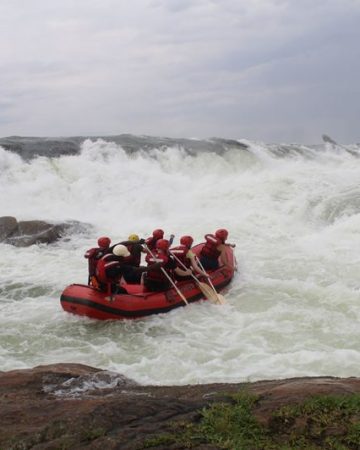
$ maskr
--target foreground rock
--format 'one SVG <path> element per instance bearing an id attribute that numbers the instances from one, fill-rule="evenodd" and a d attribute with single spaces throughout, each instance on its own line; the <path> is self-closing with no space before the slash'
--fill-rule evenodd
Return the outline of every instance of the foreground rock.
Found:
<path id="1" fill-rule="evenodd" d="M 89 227 L 76 221 L 71 221 L 63 223 L 54 224 L 39 220 L 19 221 L 14 217 L 10 216 L 0 217 L 0 242 L 14 245 L 18 247 L 26 247 L 31 245 L 43 243 L 50 244 L 55 242 L 62 238 L 67 234 L 77 231 L 84 231 Z"/>
<path id="2" fill-rule="evenodd" d="M 287 436 L 286 426 L 301 426 L 291 423 L 290 419 L 274 420 L 273 412 L 283 406 L 302 402 L 310 396 L 319 394 L 348 395 L 360 394 L 360 378 L 341 379 L 328 377 L 318 378 L 301 378 L 277 381 L 268 381 L 246 384 L 220 384 L 165 387 L 141 386 L 119 374 L 75 364 L 60 364 L 58 365 L 40 366 L 33 369 L 7 372 L 0 372 L 0 449 L 8 449 L 130 449 L 154 448 L 163 449 L 178 449 L 185 448 L 184 444 L 170 436 L 176 429 L 178 433 L 198 424 L 202 417 L 202 409 L 221 402 L 230 403 L 234 402 L 232 395 L 244 390 L 251 395 L 255 394 L 257 399 L 253 407 L 254 416 L 257 424 L 279 434 L 283 443 Z M 192 441 L 191 448 L 206 449 L 225 448 L 209 442 L 204 435 Z M 340 425 L 333 430 L 325 430 L 338 436 L 344 431 Z M 359 417 L 347 416 L 347 421 L 360 421 L 360 409 Z M 343 448 L 354 448 L 351 438 Z M 253 444 L 251 448 L 268 448 L 262 443 L 260 447 Z"/>

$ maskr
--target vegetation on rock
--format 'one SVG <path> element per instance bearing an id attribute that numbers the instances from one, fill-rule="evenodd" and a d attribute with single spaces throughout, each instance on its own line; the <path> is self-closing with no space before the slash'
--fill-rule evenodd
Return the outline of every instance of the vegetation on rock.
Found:
<path id="1" fill-rule="evenodd" d="M 211 444 L 220 449 L 245 450 L 355 450 L 360 448 L 360 394 L 344 395 L 320 395 L 312 397 L 299 404 L 285 405 L 273 411 L 266 425 L 260 423 L 256 416 L 256 406 L 260 397 L 241 390 L 238 394 L 231 394 L 226 402 L 215 402 L 209 407 L 202 410 L 199 423 L 175 423 L 173 432 L 155 436 L 145 442 L 143 448 L 154 448 L 165 445 L 179 445 L 183 448 L 194 448 L 206 444 Z"/>

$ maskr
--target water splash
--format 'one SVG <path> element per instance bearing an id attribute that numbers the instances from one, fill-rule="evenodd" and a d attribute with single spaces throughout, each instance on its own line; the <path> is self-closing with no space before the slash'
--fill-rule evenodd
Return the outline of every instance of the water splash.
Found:
<path id="1" fill-rule="evenodd" d="M 38 219 L 59 221 L 76 220 L 92 224 L 95 228 L 88 234 L 80 233 L 53 246 L 40 245 L 22 249 L 0 244 L 0 363 L 3 370 L 60 362 L 79 362 L 119 372 L 142 383 L 161 384 L 176 384 L 250 380 L 309 375 L 357 376 L 360 359 L 359 303 L 360 228 L 360 170 L 357 156 L 331 143 L 317 146 L 277 145 L 242 140 L 239 145 L 229 142 L 197 142 L 190 149 L 191 142 L 148 141 L 142 136 L 136 145 L 132 141 L 125 146 L 108 139 L 89 139 L 78 142 L 80 149 L 70 154 L 42 155 L 24 159 L 14 152 L 0 148 L 0 206 L 3 215 L 13 215 L 20 220 Z M 226 295 L 229 303 L 223 307 L 202 303 L 137 322 L 97 322 L 64 314 L 59 305 L 60 292 L 69 283 L 86 281 L 85 249 L 93 246 L 98 235 L 108 234 L 115 242 L 134 232 L 145 237 L 159 226 L 179 237 L 183 234 L 192 234 L 196 241 L 202 240 L 204 234 L 225 226 L 230 230 L 230 241 L 235 242 L 239 271 Z M 353 144 L 350 151 L 359 153 L 359 147 Z"/>

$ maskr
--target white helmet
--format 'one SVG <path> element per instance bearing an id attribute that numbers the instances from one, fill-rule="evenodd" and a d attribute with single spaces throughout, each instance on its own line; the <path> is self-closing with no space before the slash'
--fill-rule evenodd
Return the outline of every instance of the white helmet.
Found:
<path id="1" fill-rule="evenodd" d="M 117 244 L 113 249 L 113 254 L 120 257 L 126 257 L 130 256 L 130 253 L 126 246 L 121 244 Z"/>

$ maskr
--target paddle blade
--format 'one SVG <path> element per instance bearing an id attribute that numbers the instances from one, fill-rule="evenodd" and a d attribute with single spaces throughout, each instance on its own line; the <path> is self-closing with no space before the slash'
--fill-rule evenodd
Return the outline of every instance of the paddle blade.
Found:
<path id="1" fill-rule="evenodd" d="M 200 289 L 206 298 L 213 302 L 213 303 L 224 304 L 226 303 L 225 298 L 212 289 L 210 286 L 205 283 L 201 282 L 198 283 Z"/>
<path id="2" fill-rule="evenodd" d="M 226 304 L 226 301 L 224 296 L 218 293 L 217 294 L 217 299 L 219 304 Z"/>

